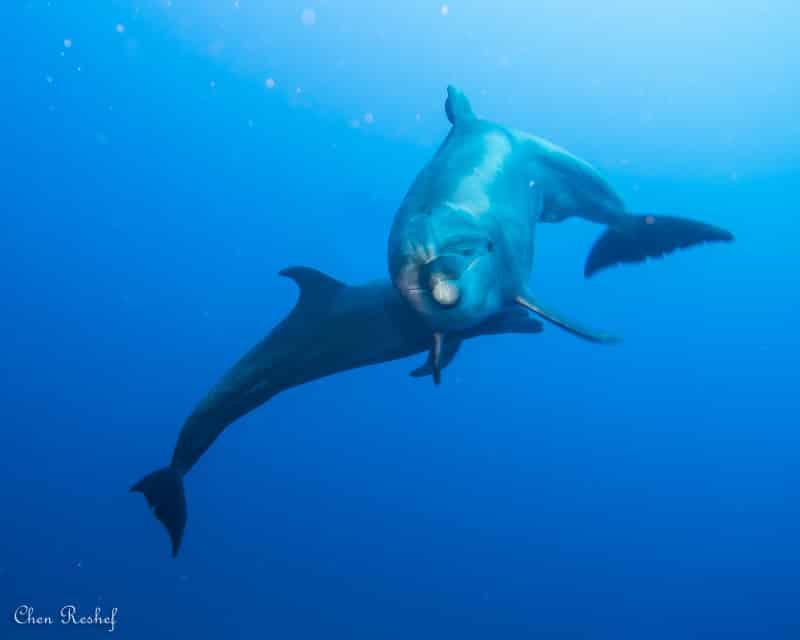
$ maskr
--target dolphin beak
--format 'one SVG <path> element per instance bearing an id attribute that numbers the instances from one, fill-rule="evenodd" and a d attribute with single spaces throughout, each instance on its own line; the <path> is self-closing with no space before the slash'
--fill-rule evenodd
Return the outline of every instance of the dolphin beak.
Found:
<path id="1" fill-rule="evenodd" d="M 420 285 L 425 286 L 436 303 L 444 307 L 452 307 L 457 305 L 460 301 L 462 293 L 459 280 L 462 275 L 471 265 L 459 257 L 447 255 L 435 258 L 427 262 L 420 270 Z"/>
<path id="2" fill-rule="evenodd" d="M 445 277 L 439 274 L 435 274 L 431 279 L 430 288 L 433 299 L 440 305 L 446 307 L 451 307 L 457 305 L 461 296 L 461 292 L 456 282 Z"/>

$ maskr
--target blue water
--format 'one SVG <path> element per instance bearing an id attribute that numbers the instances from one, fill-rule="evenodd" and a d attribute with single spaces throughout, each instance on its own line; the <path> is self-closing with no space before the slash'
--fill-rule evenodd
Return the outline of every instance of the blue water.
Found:
<path id="1" fill-rule="evenodd" d="M 95 2 L 29 0 L 4 3 L 0 265 L 2 357 L 0 481 L 0 638 L 82 637 L 100 628 L 16 626 L 11 613 L 26 602 L 45 616 L 68 604 L 119 612 L 114 638 L 659 638 L 800 638 L 800 400 L 797 392 L 800 175 L 800 5 L 793 0 L 754 2 L 588 0 L 539 3 L 429 2 L 171 0 Z M 172 561 L 165 533 L 129 485 L 168 461 L 182 421 L 220 375 L 288 312 L 297 296 L 292 283 L 275 275 L 285 265 L 308 264 L 353 284 L 386 276 L 385 242 L 393 215 L 410 182 L 448 130 L 442 106 L 448 82 L 462 87 L 479 115 L 549 138 L 598 166 L 633 209 L 698 218 L 733 230 L 736 244 L 704 247 L 583 280 L 582 263 L 600 228 L 579 219 L 540 229 L 533 287 L 550 306 L 626 337 L 615 349 L 588 344 L 549 326 L 542 335 L 486 337 L 466 345 L 439 388 L 406 375 L 423 357 L 347 373 L 292 390 L 231 426 L 187 478 L 189 521 L 181 554 Z"/>

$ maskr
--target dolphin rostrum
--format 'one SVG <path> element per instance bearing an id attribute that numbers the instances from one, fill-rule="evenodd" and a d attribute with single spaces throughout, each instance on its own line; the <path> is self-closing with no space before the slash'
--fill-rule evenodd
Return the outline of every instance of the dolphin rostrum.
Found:
<path id="1" fill-rule="evenodd" d="M 420 172 L 395 214 L 388 245 L 389 272 L 394 285 L 424 319 L 433 335 L 431 353 L 435 383 L 440 379 L 442 346 L 447 332 L 462 331 L 515 304 L 520 305 L 582 338 L 601 343 L 616 342 L 612 336 L 583 327 L 542 306 L 527 288 L 534 256 L 534 233 L 537 222 L 558 222 L 573 215 L 608 226 L 589 253 L 584 271 L 586 277 L 617 263 L 639 262 L 699 243 L 734 240 L 730 232 L 701 222 L 669 216 L 629 214 L 615 192 L 591 165 L 543 139 L 475 117 L 466 95 L 450 85 L 444 109 L 452 128 L 432 159 Z"/>
<path id="2" fill-rule="evenodd" d="M 173 557 L 178 553 L 187 519 L 183 478 L 227 426 L 283 391 L 338 372 L 407 357 L 430 349 L 430 332 L 422 319 L 409 307 L 389 281 L 359 286 L 349 286 L 312 268 L 292 267 L 279 272 L 297 283 L 300 290 L 299 299 L 290 314 L 231 368 L 196 407 L 183 425 L 169 465 L 148 475 L 132 487 L 131 491 L 143 493 L 158 520 L 165 525 L 171 540 Z M 482 335 L 509 333 L 539 333 L 542 329 L 542 324 L 518 307 L 495 314 L 476 326 L 449 334 L 441 346 L 440 367 L 446 366 L 454 357 L 463 340 Z M 417 377 L 431 375 L 434 369 L 430 360 L 410 374 Z"/>

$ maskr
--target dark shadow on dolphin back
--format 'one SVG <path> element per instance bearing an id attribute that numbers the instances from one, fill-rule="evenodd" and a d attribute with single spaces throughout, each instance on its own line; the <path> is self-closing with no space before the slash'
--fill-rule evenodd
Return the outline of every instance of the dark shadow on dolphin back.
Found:
<path id="1" fill-rule="evenodd" d="M 351 286 L 309 267 L 290 267 L 279 273 L 295 281 L 300 290 L 299 299 L 289 315 L 234 365 L 197 405 L 182 427 L 170 465 L 147 475 L 130 489 L 143 494 L 157 519 L 166 527 L 171 540 L 173 557 L 177 554 L 182 542 L 187 516 L 183 478 L 227 426 L 283 391 L 339 372 L 407 357 L 430 350 L 430 330 L 387 280 L 367 285 Z M 540 333 L 542 324 L 519 308 L 511 308 L 489 318 L 477 327 L 448 335 L 443 347 L 445 367 L 452 361 L 463 341 L 477 336 L 506 333 Z M 413 376 L 427 376 L 434 373 L 429 361 L 413 372 Z"/>

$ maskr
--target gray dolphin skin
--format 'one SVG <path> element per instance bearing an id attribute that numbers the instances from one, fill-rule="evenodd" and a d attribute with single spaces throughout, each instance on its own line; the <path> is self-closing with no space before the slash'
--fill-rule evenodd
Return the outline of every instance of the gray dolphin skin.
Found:
<path id="1" fill-rule="evenodd" d="M 393 284 L 427 324 L 432 334 L 431 358 L 434 382 L 439 382 L 446 333 L 470 328 L 516 303 L 580 337 L 599 343 L 617 342 L 612 336 L 586 328 L 542 306 L 527 288 L 533 265 L 535 225 L 539 222 L 556 222 L 575 216 L 608 226 L 589 253 L 584 270 L 586 278 L 613 264 L 639 262 L 700 243 L 733 240 L 732 233 L 705 223 L 670 216 L 629 214 L 617 194 L 591 165 L 543 139 L 475 117 L 466 95 L 450 85 L 444 109 L 452 127 L 436 153 L 415 179 L 395 216 L 388 243 L 388 267 Z"/>
<path id="2" fill-rule="evenodd" d="M 130 491 L 143 493 L 158 520 L 164 524 L 171 538 L 173 556 L 178 554 L 186 522 L 186 503 L 183 485 L 184 477 L 227 426 L 287 389 L 339 372 L 398 359 L 431 350 L 431 334 L 424 322 L 407 304 L 389 281 L 351 287 L 310 267 L 291 267 L 279 273 L 294 280 L 300 289 L 299 299 L 290 314 L 231 368 L 196 407 L 183 425 L 169 466 L 151 473 L 133 486 Z M 507 333 L 539 333 L 543 326 L 520 307 L 493 315 L 474 327 L 448 334 L 441 351 L 441 368 L 451 362 L 463 340 L 483 335 Z M 417 377 L 433 374 L 433 367 L 430 359 L 410 374 Z"/>

